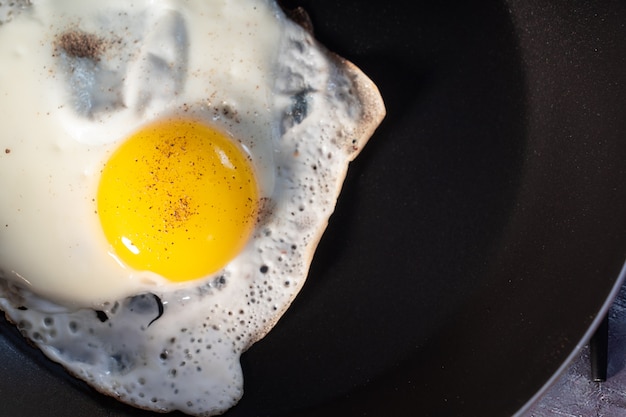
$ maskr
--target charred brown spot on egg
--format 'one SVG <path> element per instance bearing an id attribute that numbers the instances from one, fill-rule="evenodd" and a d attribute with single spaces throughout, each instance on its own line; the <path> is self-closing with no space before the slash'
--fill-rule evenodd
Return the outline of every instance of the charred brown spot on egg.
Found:
<path id="1" fill-rule="evenodd" d="M 298 2 L 287 0 L 279 0 L 278 3 L 285 13 L 289 18 L 300 26 L 306 31 L 311 34 L 313 34 L 313 24 L 311 19 L 309 15 L 303 7 L 296 4 Z"/>

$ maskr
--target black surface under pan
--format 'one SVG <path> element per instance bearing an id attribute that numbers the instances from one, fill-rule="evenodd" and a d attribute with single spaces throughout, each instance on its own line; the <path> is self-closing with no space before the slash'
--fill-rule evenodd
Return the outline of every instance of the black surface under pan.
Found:
<path id="1" fill-rule="evenodd" d="M 509 416 L 519 410 L 555 373 L 590 332 L 620 281 L 626 246 L 626 4 L 615 1 L 419 1 L 308 0 L 286 2 L 289 6 L 302 5 L 310 12 L 319 40 L 357 64 L 378 84 L 388 108 L 388 116 L 350 170 L 337 209 L 322 240 L 305 287 L 276 328 L 242 357 L 246 390 L 243 400 L 226 416 L 360 416 L 399 415 L 446 416 Z M 97 394 L 24 343 L 13 328 L 0 323 L 0 415 L 120 417 L 149 415 Z"/>

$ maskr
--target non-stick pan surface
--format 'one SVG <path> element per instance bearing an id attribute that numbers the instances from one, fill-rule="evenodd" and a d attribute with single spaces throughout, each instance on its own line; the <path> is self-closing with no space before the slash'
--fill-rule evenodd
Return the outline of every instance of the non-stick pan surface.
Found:
<path id="1" fill-rule="evenodd" d="M 288 312 L 268 337 L 251 348 L 242 358 L 246 392 L 242 401 L 226 416 L 350 416 L 407 415 L 440 416 L 506 416 L 515 413 L 544 385 L 582 340 L 618 282 L 626 250 L 626 5 L 616 1 L 421 1 L 308 0 L 286 2 L 288 6 L 302 5 L 310 12 L 318 37 L 331 49 L 355 62 L 380 86 L 389 114 L 359 158 L 352 164 L 338 206 L 316 254 L 307 284 Z M 3 322 L 0 328 L 0 415 L 120 417 L 149 415 L 100 396 L 26 345 L 12 328 Z"/>

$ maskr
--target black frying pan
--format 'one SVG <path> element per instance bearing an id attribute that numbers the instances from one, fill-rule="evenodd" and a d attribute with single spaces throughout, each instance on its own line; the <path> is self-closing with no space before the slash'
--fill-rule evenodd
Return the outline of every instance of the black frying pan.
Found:
<path id="1" fill-rule="evenodd" d="M 517 412 L 548 380 L 588 333 L 620 280 L 626 246 L 626 5 L 616 1 L 483 1 L 477 2 L 326 0 L 286 1 L 291 6 L 302 4 L 310 12 L 319 38 L 333 50 L 354 61 L 378 83 L 388 108 L 388 117 L 351 168 L 335 213 L 321 243 L 303 291 L 276 328 L 242 357 L 246 392 L 242 401 L 227 416 L 366 416 L 391 415 L 460 416 L 506 416 Z M 2 322 L 0 337 L 0 415 L 120 417 L 148 415 L 96 394 L 24 343 L 13 329 Z"/>

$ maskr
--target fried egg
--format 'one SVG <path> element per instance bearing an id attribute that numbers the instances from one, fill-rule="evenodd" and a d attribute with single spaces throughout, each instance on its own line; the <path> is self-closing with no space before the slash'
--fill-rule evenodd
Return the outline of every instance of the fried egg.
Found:
<path id="1" fill-rule="evenodd" d="M 200 416 L 220 414 L 237 403 L 244 391 L 239 355 L 268 332 L 292 302 L 305 281 L 311 258 L 335 205 L 349 162 L 356 156 L 384 116 L 383 102 L 374 84 L 353 65 L 322 48 L 308 31 L 290 20 L 275 2 L 263 0 L 120 1 L 41 0 L 0 6 L 0 190 L 0 307 L 24 335 L 55 361 L 99 391 L 136 407 L 162 412 L 177 410 Z"/>

